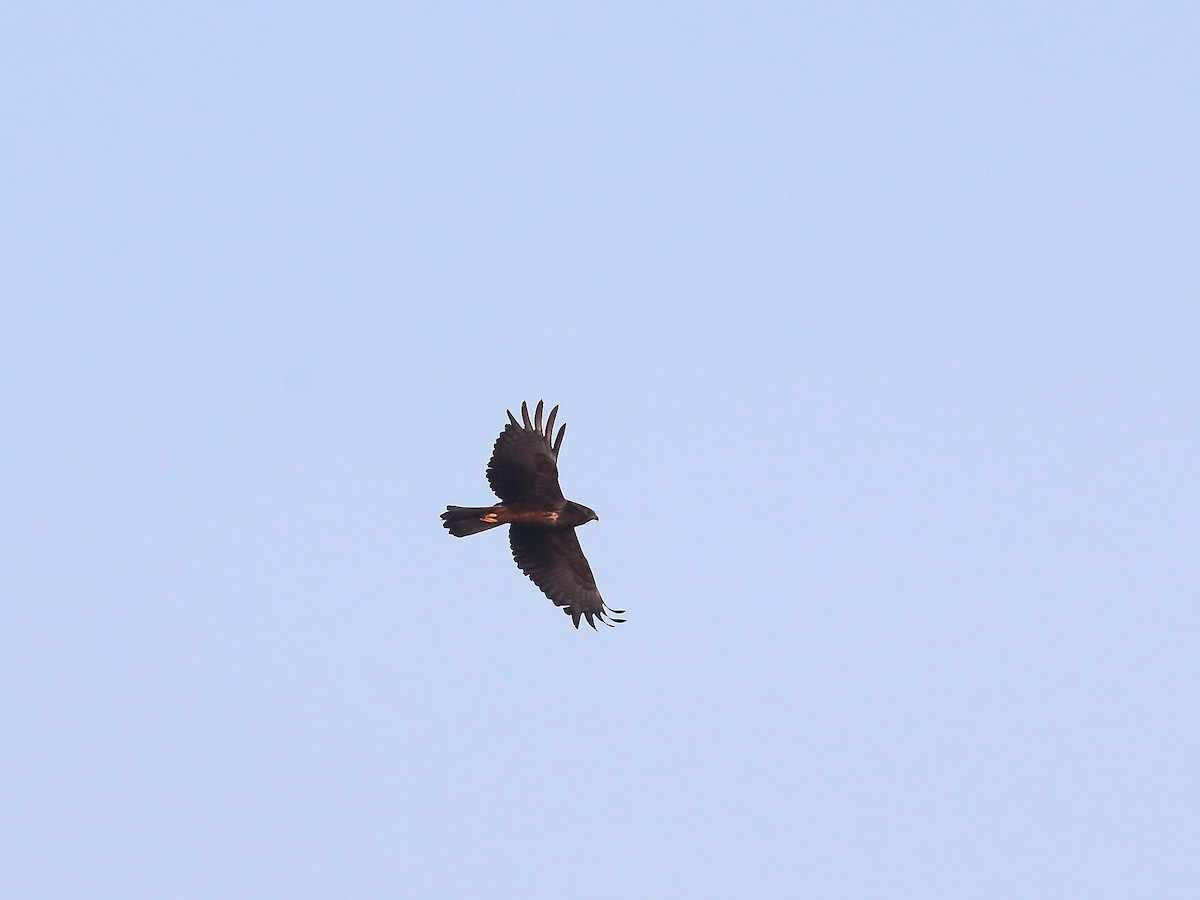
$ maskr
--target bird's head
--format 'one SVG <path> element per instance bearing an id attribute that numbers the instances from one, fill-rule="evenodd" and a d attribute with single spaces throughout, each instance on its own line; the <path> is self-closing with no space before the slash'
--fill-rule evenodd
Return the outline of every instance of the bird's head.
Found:
<path id="1" fill-rule="evenodd" d="M 595 511 L 583 505 L 569 501 L 564 511 L 565 516 L 573 528 L 591 521 L 598 521 L 599 518 Z"/>

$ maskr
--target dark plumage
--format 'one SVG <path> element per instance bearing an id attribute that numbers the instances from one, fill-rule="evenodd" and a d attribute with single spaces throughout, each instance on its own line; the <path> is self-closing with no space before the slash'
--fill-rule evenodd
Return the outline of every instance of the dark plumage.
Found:
<path id="1" fill-rule="evenodd" d="M 489 485 L 502 502 L 489 507 L 448 507 L 441 516 L 445 528 L 458 538 L 506 524 L 510 526 L 510 547 L 518 567 L 558 606 L 570 615 L 577 629 L 582 616 L 594 629 L 596 618 L 609 626 L 626 621 L 615 616 L 624 613 L 605 606 L 574 530 L 578 526 L 599 518 L 592 509 L 565 499 L 558 481 L 557 458 L 567 426 L 563 425 L 551 443 L 558 406 L 551 409 L 543 430 L 543 401 L 538 402 L 532 422 L 526 402 L 521 404 L 522 423 L 508 411 L 509 423 L 496 440 L 487 471 Z"/>

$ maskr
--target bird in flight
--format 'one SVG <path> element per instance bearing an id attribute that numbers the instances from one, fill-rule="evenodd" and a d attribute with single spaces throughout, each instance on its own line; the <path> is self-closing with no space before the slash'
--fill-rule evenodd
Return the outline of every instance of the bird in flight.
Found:
<path id="1" fill-rule="evenodd" d="M 610 626 L 623 622 L 623 610 L 613 610 L 604 604 L 575 532 L 576 527 L 599 518 L 592 509 L 564 498 L 558 479 L 557 459 L 566 429 L 565 423 L 551 442 L 558 405 L 551 410 L 543 428 L 543 401 L 538 402 L 532 422 L 526 402 L 521 405 L 522 423 L 508 410 L 509 422 L 497 438 L 487 470 L 488 483 L 501 502 L 489 507 L 448 506 L 441 516 L 445 528 L 455 537 L 464 537 L 508 523 L 511 551 L 517 565 L 555 605 L 563 608 L 578 629 L 582 616 L 594 630 L 596 619 Z"/>

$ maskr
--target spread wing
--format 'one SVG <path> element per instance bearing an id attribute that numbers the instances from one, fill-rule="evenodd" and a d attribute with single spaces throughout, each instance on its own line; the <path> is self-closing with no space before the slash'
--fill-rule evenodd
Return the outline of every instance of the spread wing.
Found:
<path id="1" fill-rule="evenodd" d="M 544 429 L 542 421 L 543 401 L 538 401 L 534 421 L 530 420 L 527 404 L 523 402 L 521 408 L 523 424 L 517 422 L 511 411 L 507 412 L 510 422 L 496 440 L 487 471 L 487 478 L 493 491 L 503 502 L 515 502 L 543 507 L 556 507 L 565 500 L 559 484 L 556 460 L 566 429 L 564 424 L 552 444 L 550 440 L 558 407 L 551 410 Z"/>
<path id="2" fill-rule="evenodd" d="M 623 614 L 623 610 L 612 610 L 605 605 L 597 589 L 591 569 L 585 557 L 573 528 L 539 528 L 514 524 L 510 526 L 510 543 L 514 559 L 519 567 L 556 606 L 563 607 L 578 629 L 581 616 L 595 629 L 595 618 L 610 626 L 626 621 L 611 614 Z"/>

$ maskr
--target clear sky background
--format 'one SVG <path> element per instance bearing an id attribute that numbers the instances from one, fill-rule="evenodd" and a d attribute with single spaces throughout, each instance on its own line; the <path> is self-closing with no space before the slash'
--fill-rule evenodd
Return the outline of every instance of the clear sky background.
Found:
<path id="1" fill-rule="evenodd" d="M 0 322 L 0 881 L 8 898 L 476 897 L 1185 898 L 1200 896 L 1200 137 L 1195 3 L 631 3 L 217 4 L 25 5 L 1 21 Z M 602 516 L 579 532 L 608 604 L 629 611 L 625 626 L 577 631 L 514 566 L 501 531 L 455 541 L 439 527 L 443 505 L 490 502 L 483 469 L 507 409 L 541 398 L 562 405 L 564 490 Z"/>

